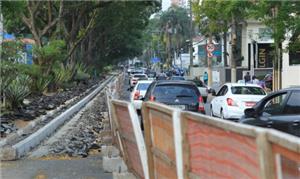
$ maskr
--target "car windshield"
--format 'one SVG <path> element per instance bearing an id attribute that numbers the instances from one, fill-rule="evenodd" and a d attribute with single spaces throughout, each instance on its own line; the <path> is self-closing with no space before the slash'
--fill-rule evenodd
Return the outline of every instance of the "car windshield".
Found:
<path id="1" fill-rule="evenodd" d="M 139 85 L 138 83 L 137 90 L 143 91 L 146 91 L 150 85 L 150 83 L 140 83 Z"/>
<path id="2" fill-rule="evenodd" d="M 160 85 L 155 88 L 154 91 L 153 95 L 157 98 L 163 99 L 170 98 L 185 98 L 183 97 L 189 98 L 193 98 L 197 99 L 197 98 L 199 95 L 199 91 L 194 88 L 193 86 L 189 85 L 177 85 L 179 84 L 173 85 L 170 84 L 166 85 Z"/>
<path id="3" fill-rule="evenodd" d="M 266 95 L 265 91 L 262 88 L 250 86 L 234 86 L 236 87 L 231 87 L 232 94 L 241 95 Z"/>

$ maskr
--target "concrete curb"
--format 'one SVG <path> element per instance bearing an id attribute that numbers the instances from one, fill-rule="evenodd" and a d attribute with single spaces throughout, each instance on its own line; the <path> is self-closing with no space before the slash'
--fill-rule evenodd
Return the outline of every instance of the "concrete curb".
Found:
<path id="1" fill-rule="evenodd" d="M 47 120 L 47 118 L 52 116 L 57 113 L 61 110 L 66 107 L 71 103 L 75 101 L 79 98 L 81 97 L 77 96 L 73 98 L 68 100 L 55 109 L 48 111 L 47 112 L 45 115 L 42 115 L 38 117 L 32 121 L 26 126 L 22 128 L 21 128 L 15 133 L 13 133 L 9 135 L 4 139 L 3 138 L 0 142 L 0 148 L 5 146 L 14 144 L 15 141 L 21 136 L 25 134 L 27 134 L 31 132 L 35 126 L 39 125 L 42 122 L 46 120 Z M 92 88 L 96 87 L 98 85 L 94 85 Z M 1 160 L 1 156 L 0 158 Z"/>
<path id="2" fill-rule="evenodd" d="M 91 93 L 83 99 L 76 104 L 71 107 L 55 118 L 47 124 L 31 135 L 18 143 L 12 146 L 12 147 L 16 152 L 16 159 L 21 157 L 23 156 L 33 148 L 37 146 L 42 141 L 47 137 L 49 136 L 59 127 L 75 113 L 81 109 L 83 107 L 93 98 L 110 82 L 114 79 L 114 75 L 105 81 L 97 88 Z"/>

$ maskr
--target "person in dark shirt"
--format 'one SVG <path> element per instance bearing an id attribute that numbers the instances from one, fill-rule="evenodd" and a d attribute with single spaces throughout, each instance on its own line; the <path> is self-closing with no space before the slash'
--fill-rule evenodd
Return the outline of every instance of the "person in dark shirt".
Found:
<path id="1" fill-rule="evenodd" d="M 246 83 L 250 83 L 251 81 L 251 77 L 249 72 L 248 71 L 244 77 L 245 84 Z"/>

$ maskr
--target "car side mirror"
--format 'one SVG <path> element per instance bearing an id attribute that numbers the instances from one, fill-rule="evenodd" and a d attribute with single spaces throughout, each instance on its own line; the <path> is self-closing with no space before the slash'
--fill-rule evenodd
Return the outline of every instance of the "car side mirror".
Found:
<path id="1" fill-rule="evenodd" d="M 244 110 L 245 117 L 249 118 L 250 117 L 255 117 L 256 113 L 255 109 L 253 108 L 249 108 Z"/>

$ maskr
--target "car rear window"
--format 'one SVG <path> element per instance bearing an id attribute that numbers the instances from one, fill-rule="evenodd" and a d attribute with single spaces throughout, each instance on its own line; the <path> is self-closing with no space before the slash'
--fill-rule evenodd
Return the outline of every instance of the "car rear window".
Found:
<path id="1" fill-rule="evenodd" d="M 134 75 L 135 78 L 145 78 L 147 76 L 143 75 Z"/>
<path id="2" fill-rule="evenodd" d="M 264 95 L 266 94 L 263 89 L 258 87 L 244 86 L 234 86 L 236 87 L 231 87 L 232 94 L 241 95 Z"/>
<path id="3" fill-rule="evenodd" d="M 139 85 L 138 83 L 137 90 L 139 90 L 146 91 L 150 85 L 152 83 L 140 83 Z"/>
<path id="4" fill-rule="evenodd" d="M 176 85 L 172 84 L 174 85 L 159 85 L 155 87 L 153 94 L 156 98 L 173 98 L 184 97 L 188 97 L 197 99 L 200 94 L 198 90 L 194 86 L 190 85 Z"/>
<path id="5" fill-rule="evenodd" d="M 171 77 L 171 80 L 185 80 L 184 77 L 177 76 L 173 77 L 175 76 Z"/>

